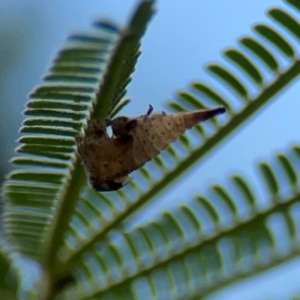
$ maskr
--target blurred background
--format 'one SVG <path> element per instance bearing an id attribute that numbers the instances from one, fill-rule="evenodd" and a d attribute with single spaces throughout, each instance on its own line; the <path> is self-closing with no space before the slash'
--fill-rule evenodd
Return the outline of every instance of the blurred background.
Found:
<path id="1" fill-rule="evenodd" d="M 158 10 L 151 23 L 143 41 L 142 52 L 128 95 L 133 101 L 124 109 L 124 113 L 133 116 L 145 113 L 151 103 L 157 112 L 164 110 L 166 101 L 172 98 L 177 90 L 184 88 L 193 80 L 202 80 L 209 83 L 214 81 L 206 73 L 203 67 L 210 62 L 223 62 L 221 51 L 228 47 L 237 45 L 237 39 L 244 35 L 252 35 L 251 26 L 258 22 L 270 23 L 264 12 L 269 8 L 277 6 L 287 9 L 281 0 L 255 0 L 251 1 L 229 0 L 225 1 L 213 0 L 184 0 L 170 1 L 164 0 L 157 3 Z M 8 160 L 14 155 L 13 150 L 17 146 L 18 130 L 23 119 L 21 112 L 24 108 L 28 93 L 42 80 L 57 52 L 63 45 L 66 38 L 72 32 L 86 30 L 94 19 L 100 17 L 109 18 L 123 25 L 128 18 L 136 1 L 104 0 L 81 1 L 77 0 L 52 1 L 40 0 L 0 0 L 0 137 L 1 141 L 0 154 L 0 182 L 11 168 Z M 188 200 L 196 193 L 206 192 L 210 184 L 218 182 L 227 185 L 226 176 L 236 173 L 242 174 L 255 184 L 263 199 L 265 191 L 260 189 L 258 173 L 255 164 L 262 160 L 272 161 L 273 154 L 286 151 L 290 145 L 299 144 L 300 83 L 296 81 L 282 93 L 276 96 L 273 101 L 242 127 L 206 159 L 200 168 L 195 168 L 170 192 L 159 199 L 160 208 L 168 205 L 170 199 L 175 203 Z M 300 293 L 298 274 L 300 270 L 300 260 L 296 259 L 271 271 L 266 272 L 254 279 L 245 280 L 239 284 L 210 297 L 210 299 L 286 299 L 291 292 Z M 223 91 L 221 85 L 219 91 L 224 92 L 229 99 L 234 97 L 229 91 Z M 283 65 L 287 65 L 289 61 L 282 61 Z"/>

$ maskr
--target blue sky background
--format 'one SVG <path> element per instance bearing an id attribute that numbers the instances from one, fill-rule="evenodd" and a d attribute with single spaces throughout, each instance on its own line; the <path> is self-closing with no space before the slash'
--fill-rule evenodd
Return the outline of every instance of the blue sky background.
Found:
<path id="1" fill-rule="evenodd" d="M 142 54 L 127 95 L 134 101 L 124 109 L 124 113 L 134 116 L 144 113 L 151 102 L 157 112 L 165 109 L 164 103 L 173 96 L 176 90 L 187 87 L 190 82 L 196 79 L 213 82 L 204 70 L 203 66 L 210 62 L 224 62 L 221 56 L 221 51 L 230 46 L 235 46 L 238 38 L 245 35 L 252 35 L 251 26 L 258 22 L 270 22 L 264 13 L 268 8 L 276 6 L 288 8 L 281 0 L 255 0 L 251 1 L 229 0 L 180 0 L 174 1 L 162 0 L 157 3 L 158 11 L 154 17 L 143 41 Z M 14 141 L 18 136 L 17 132 L 22 120 L 20 112 L 24 107 L 27 94 L 40 82 L 57 52 L 63 45 L 66 38 L 72 32 L 89 28 L 91 21 L 98 17 L 106 17 L 124 24 L 136 1 L 104 0 L 90 0 L 86 1 L 72 0 L 39 0 L 0 0 L 0 37 L 5 41 L 0 43 L 0 54 L 6 70 L 0 86 L 0 95 L 3 99 L 0 108 L 8 113 L 1 116 L 0 124 L 1 128 L 0 137 L 3 142 L 2 162 L 11 158 L 12 149 L 17 145 Z M 264 190 L 260 189 L 256 163 L 262 160 L 271 161 L 274 154 L 278 152 L 285 152 L 290 145 L 299 144 L 300 83 L 295 81 L 287 90 L 280 94 L 256 116 L 242 126 L 236 134 L 232 136 L 207 158 L 200 168 L 195 168 L 169 193 L 159 198 L 159 207 L 168 207 L 171 199 L 174 203 L 187 200 L 197 193 L 207 192 L 208 185 L 216 182 L 227 184 L 226 176 L 235 173 L 242 174 L 255 183 L 263 200 Z M 250 299 L 284 299 L 292 292 L 296 293 L 300 292 L 298 278 L 300 259 L 295 260 L 263 274 L 254 279 L 246 280 L 211 297 L 210 300 L 219 299 L 243 300 Z M 12 52 L 7 50 L 9 45 L 15 45 Z M 3 165 L 6 171 L 11 167 Z M 12 32 L 6 35 L 2 32 Z"/>

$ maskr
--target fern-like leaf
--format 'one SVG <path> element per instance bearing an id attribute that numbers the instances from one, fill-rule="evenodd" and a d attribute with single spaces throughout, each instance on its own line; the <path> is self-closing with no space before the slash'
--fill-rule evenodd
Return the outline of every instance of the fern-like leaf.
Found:
<path id="1" fill-rule="evenodd" d="M 251 183 L 247 182 L 243 177 L 236 175 L 232 176 L 232 187 L 230 191 L 219 185 L 212 185 L 209 202 L 202 196 L 196 196 L 193 201 L 160 215 L 156 221 L 142 225 L 115 237 L 113 242 L 107 245 L 101 244 L 88 253 L 77 270 L 78 286 L 66 290 L 64 295 L 72 299 L 76 290 L 76 299 L 102 298 L 108 292 L 116 299 L 124 297 L 142 299 L 151 299 L 160 296 L 164 293 L 167 299 L 199 299 L 223 287 L 273 267 L 294 257 L 300 253 L 299 235 L 296 216 L 298 210 L 299 186 L 300 173 L 291 166 L 300 163 L 299 146 L 295 146 L 286 154 L 276 155 L 276 164 L 270 165 L 264 162 L 259 165 L 264 184 L 269 192 L 266 199 L 269 204 L 263 209 Z M 278 235 L 278 231 L 285 231 L 285 239 Z M 274 180 L 279 183 L 274 191 L 274 184 L 270 185 Z M 97 278 L 104 275 L 106 279 L 99 282 Z M 88 294 L 85 293 L 84 284 L 88 284 Z M 273 202 L 274 192 L 277 196 L 277 202 Z M 283 173 L 288 183 L 282 180 Z M 285 190 L 289 185 L 289 193 Z"/>
<path id="2" fill-rule="evenodd" d="M 122 107 L 120 101 L 125 93 L 125 89 L 138 57 L 140 41 L 152 12 L 153 1 L 142 1 L 131 19 L 127 28 L 120 30 L 114 23 L 106 21 L 98 21 L 94 23 L 94 29 L 89 33 L 81 33 L 72 35 L 65 46 L 56 59 L 49 73 L 44 79 L 44 83 L 32 92 L 24 113 L 26 118 L 21 129 L 22 136 L 19 140 L 20 145 L 16 150 L 24 155 L 18 156 L 11 160 L 17 168 L 9 174 L 3 189 L 3 196 L 5 200 L 3 225 L 7 236 L 12 244 L 21 252 L 43 262 L 51 272 L 55 274 L 58 261 L 58 251 L 68 227 L 80 194 L 87 181 L 83 168 L 76 154 L 75 136 L 83 133 L 83 129 L 88 125 L 89 120 L 108 117 Z"/>

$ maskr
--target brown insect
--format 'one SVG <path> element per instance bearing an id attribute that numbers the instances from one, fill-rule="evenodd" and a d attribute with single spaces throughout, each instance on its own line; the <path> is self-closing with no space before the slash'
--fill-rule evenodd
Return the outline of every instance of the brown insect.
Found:
<path id="1" fill-rule="evenodd" d="M 136 118 L 130 118 L 122 116 L 106 121 L 105 125 L 95 124 L 88 129 L 86 137 L 77 137 L 76 140 L 78 148 L 78 152 L 82 160 L 88 176 L 91 186 L 98 191 L 110 191 L 117 190 L 129 183 L 131 179 L 128 175 L 133 171 L 139 168 L 156 156 L 170 144 L 174 141 L 188 129 L 199 123 L 217 115 L 225 112 L 225 107 L 218 107 L 213 109 L 201 110 L 190 112 L 184 112 L 174 115 L 168 115 L 165 113 L 155 115 L 151 115 L 153 109 L 151 105 L 146 114 Z M 111 126 L 113 134 L 110 138 L 106 130 L 106 126 Z"/>

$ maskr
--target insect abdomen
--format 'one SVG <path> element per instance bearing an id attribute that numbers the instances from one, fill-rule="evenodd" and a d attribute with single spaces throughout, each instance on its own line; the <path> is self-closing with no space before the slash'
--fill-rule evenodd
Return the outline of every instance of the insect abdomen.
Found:
<path id="1" fill-rule="evenodd" d="M 134 160 L 142 165 L 153 158 L 158 155 L 160 151 L 164 150 L 167 146 L 178 138 L 185 130 L 184 122 L 183 118 L 175 118 L 170 115 L 158 115 L 153 117 L 144 116 L 138 120 L 137 126 L 132 130 L 131 134 L 134 138 L 133 147 Z"/>
<path id="2" fill-rule="evenodd" d="M 186 129 L 189 129 L 199 123 L 225 111 L 224 107 L 217 107 L 219 108 L 205 110 L 201 110 L 193 112 L 185 112 L 174 115 L 168 115 L 164 113 L 160 115 L 148 116 L 148 115 L 137 118 L 137 122 L 135 127 L 130 133 L 133 138 L 133 156 L 137 164 L 142 165 L 156 156 L 184 133 Z"/>

